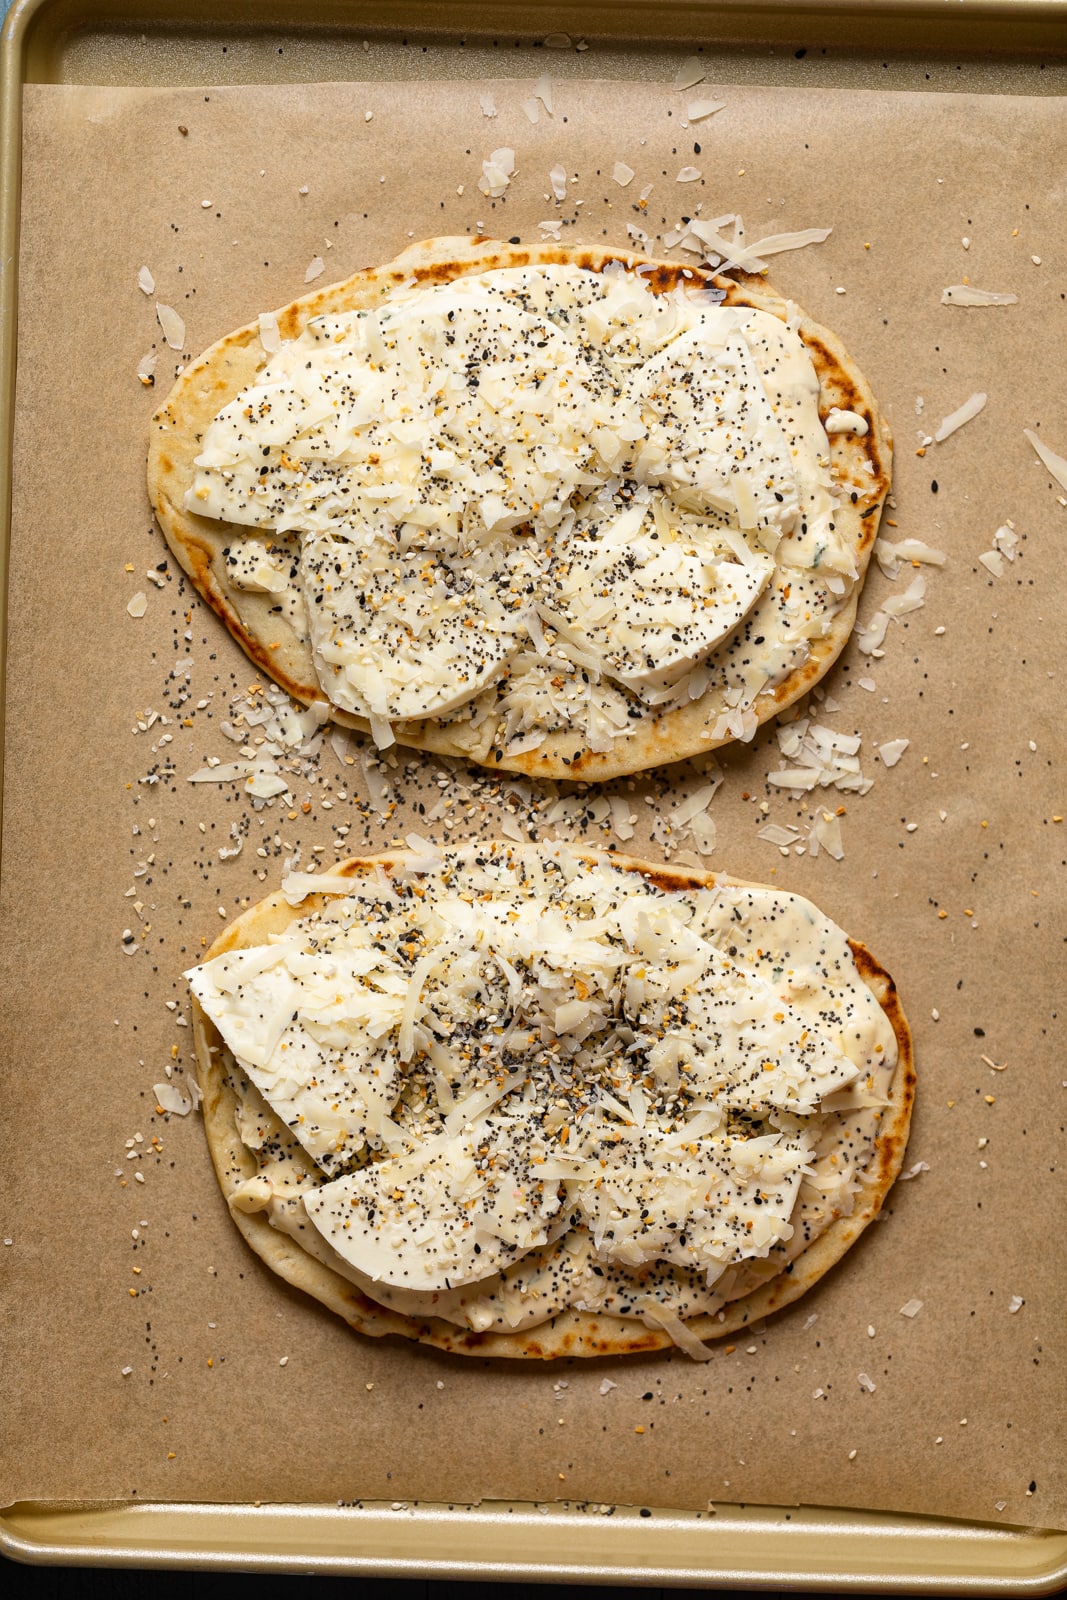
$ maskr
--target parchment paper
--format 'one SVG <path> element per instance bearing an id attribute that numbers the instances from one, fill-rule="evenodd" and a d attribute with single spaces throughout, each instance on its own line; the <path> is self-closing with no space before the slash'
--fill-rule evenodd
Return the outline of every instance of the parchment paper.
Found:
<path id="1" fill-rule="evenodd" d="M 1064 497 L 1022 435 L 1026 426 L 1067 451 L 1063 398 L 1065 125 L 1062 103 L 1036 99 L 567 83 L 529 120 L 530 82 L 141 91 L 27 89 L 4 821 L 3 1368 L 0 1499 L 583 1501 L 702 1508 L 715 1501 L 846 1505 L 1061 1528 L 1067 1521 L 1063 1389 L 1063 877 L 1062 700 Z M 558 796 L 400 750 L 378 769 L 359 746 L 282 756 L 292 793 L 255 811 L 239 784 L 189 784 L 208 759 L 237 756 L 221 726 L 257 675 L 168 561 L 142 482 L 148 421 L 179 365 L 226 331 L 298 295 L 317 255 L 327 283 L 431 234 L 481 232 L 528 240 L 555 219 L 565 240 L 628 244 L 628 225 L 658 238 L 699 205 L 705 218 L 741 211 L 749 240 L 785 228 L 833 226 L 829 241 L 776 259 L 770 279 L 842 334 L 891 418 L 899 454 L 888 538 L 917 537 L 947 553 L 919 608 L 890 623 L 880 659 L 851 647 L 806 715 L 860 738 L 867 796 L 820 789 L 797 800 L 765 780 L 782 762 L 774 728 L 723 757 L 708 865 L 807 892 L 893 971 L 915 1031 L 920 1088 L 907 1169 L 883 1220 L 812 1294 L 699 1367 L 678 1353 L 631 1361 L 493 1364 L 363 1339 L 273 1277 L 245 1250 L 218 1195 L 197 1116 L 159 1115 L 155 1084 L 192 1073 L 183 970 L 236 911 L 278 885 L 286 859 L 329 861 L 421 827 L 461 837 L 519 827 L 547 834 Z M 667 828 L 672 803 L 711 781 L 708 761 L 610 786 L 638 818 L 628 849 L 693 859 L 692 830 Z M 942 306 L 940 289 L 963 279 L 1019 298 L 992 310 Z M 477 189 L 484 158 L 501 145 L 515 149 L 515 177 L 495 203 Z M 844 805 L 841 861 L 806 844 L 813 817 Z M 989 394 L 983 412 L 942 444 L 920 444 L 974 390 Z M 1009 518 L 1020 542 L 998 577 L 979 560 Z M 872 569 L 861 620 L 911 581 Z M 182 356 L 161 340 L 156 299 L 185 318 Z M 586 836 L 619 844 L 589 795 Z M 723 99 L 724 110 L 686 126 L 691 98 Z M 797 828 L 791 850 L 759 837 L 768 822 Z M 138 360 L 157 349 L 154 389 L 137 381 Z M 891 768 L 877 748 L 900 738 L 909 745 Z M 567 199 L 554 201 L 549 169 L 567 172 Z M 570 803 L 555 831 L 579 831 Z"/>

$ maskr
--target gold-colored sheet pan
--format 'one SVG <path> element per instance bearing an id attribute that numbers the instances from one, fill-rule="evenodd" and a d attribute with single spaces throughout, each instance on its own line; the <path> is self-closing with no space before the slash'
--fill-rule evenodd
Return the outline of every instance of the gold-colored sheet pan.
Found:
<path id="1" fill-rule="evenodd" d="M 743 1588 L 827 1592 L 1023 1597 L 1050 1594 L 1060 1589 L 1067 1566 L 1067 1533 L 807 1508 L 718 1506 L 714 1514 L 692 1515 L 664 1509 L 618 1508 L 607 1518 L 596 1507 L 487 1504 L 477 1508 L 434 1505 L 296 1506 L 140 1505 L 12 1506 L 3 1515 L 4 1551 L 24 1561 L 103 1566 L 133 1565 L 488 1582 Z"/>
<path id="2" fill-rule="evenodd" d="M 735 4 L 591 0 L 580 6 L 316 0 L 229 5 L 222 23 L 209 0 L 15 0 L 5 24 L 2 67 L 3 201 L 0 217 L 0 526 L 6 563 L 11 487 L 10 445 L 17 352 L 20 108 L 23 85 L 41 83 L 161 87 L 206 84 L 500 76 L 529 71 L 529 50 L 512 67 L 498 44 L 519 39 L 527 46 L 557 34 L 589 42 L 600 78 L 668 79 L 682 56 L 698 44 L 719 82 L 818 85 L 1061 95 L 1067 92 L 1067 5 L 1061 0 L 967 0 L 950 6 L 931 0 L 831 0 L 791 7 L 751 0 Z M 1049 1594 L 1067 1583 L 1067 1530 L 994 1525 L 873 1512 L 719 1504 L 705 1513 L 679 1512 L 664 1504 L 604 1510 L 587 1504 L 450 1506 L 410 1503 L 239 1505 L 110 1502 L 15 1503 L 0 1511 L 0 1547 L 11 1559 L 40 1563 L 181 1566 L 332 1574 L 691 1586 L 726 1585 L 851 1592 L 1016 1595 Z M 551 53 L 552 73 L 575 71 L 579 57 L 563 49 Z M 6 621 L 6 579 L 0 586 L 0 622 Z"/>

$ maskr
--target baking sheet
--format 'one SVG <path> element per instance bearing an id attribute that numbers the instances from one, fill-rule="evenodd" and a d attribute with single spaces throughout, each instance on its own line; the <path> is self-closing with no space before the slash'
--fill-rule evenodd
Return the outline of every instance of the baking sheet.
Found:
<path id="1" fill-rule="evenodd" d="M 1062 246 L 1062 118 L 1054 101 L 699 89 L 728 103 L 704 130 L 679 130 L 681 97 L 667 86 L 628 90 L 621 134 L 618 85 L 572 86 L 534 126 L 520 106 L 533 83 L 491 85 L 498 115 L 487 119 L 471 85 L 350 86 L 173 93 L 28 89 L 9 681 L 5 977 L 20 1071 L 11 1080 L 4 1267 L 19 1299 L 4 1358 L 20 1381 L 7 1420 L 5 1498 L 584 1500 L 700 1507 L 715 1499 L 873 1507 L 1014 1523 L 1063 1525 L 1062 1388 L 1048 1345 L 1064 1261 L 1024 1219 L 1054 1213 L 1058 1124 L 1040 1109 L 1063 1094 L 1051 1040 L 1059 840 L 1054 784 L 1056 622 L 1046 601 L 1064 508 L 1020 428 L 1054 425 L 1055 373 L 1033 364 L 1034 343 L 1062 338 L 1062 303 L 1051 266 Z M 249 667 L 172 574 L 146 579 L 164 555 L 143 500 L 141 464 L 153 396 L 133 374 L 159 330 L 135 280 L 144 262 L 187 321 L 189 355 L 251 313 L 297 294 L 315 253 L 339 276 L 431 232 L 485 228 L 522 238 L 557 216 L 568 238 L 627 243 L 627 222 L 655 236 L 696 203 L 674 173 L 698 158 L 704 215 L 742 209 L 751 233 L 832 222 L 832 241 L 777 264 L 773 279 L 842 332 L 885 402 L 900 444 L 895 534 L 924 537 L 950 555 L 923 608 L 893 625 L 881 662 L 850 652 L 818 717 L 861 735 L 874 789 L 847 807 L 844 861 L 780 854 L 757 831 L 769 818 L 807 830 L 813 807 L 788 805 L 764 783 L 778 756 L 773 732 L 724 760 L 711 865 L 809 891 L 894 970 L 916 1029 L 923 1089 L 911 1151 L 928 1168 L 896 1193 L 890 1216 L 817 1293 L 703 1370 L 670 1359 L 510 1369 L 362 1342 L 259 1270 L 222 1215 L 195 1119 L 158 1118 L 152 1084 L 188 1066 L 178 971 L 227 914 L 275 883 L 285 856 L 333 853 L 339 812 L 350 849 L 390 841 L 425 788 L 453 799 L 454 837 L 544 817 L 556 794 L 508 792 L 455 767 L 402 756 L 389 778 L 398 809 L 384 818 L 364 800 L 362 771 L 329 755 L 294 779 L 294 814 L 186 784 L 206 755 L 230 755 L 218 726 L 230 697 L 254 680 Z M 709 772 L 689 769 L 622 786 L 665 847 L 693 848 L 654 822 Z M 964 274 L 1020 295 L 1018 307 L 979 311 L 939 306 L 940 287 Z M 991 395 L 981 418 L 920 458 L 915 436 L 981 386 Z M 509 140 L 518 151 L 517 179 L 494 209 L 476 190 L 482 158 Z M 977 559 L 1007 516 L 1022 536 L 1018 559 L 997 579 Z M 604 175 L 618 159 L 655 187 L 643 210 Z M 555 159 L 579 176 L 563 208 L 544 200 Z M 247 819 L 266 856 L 217 857 Z M 874 749 L 897 736 L 911 741 L 899 766 L 884 770 Z M 897 587 L 874 574 L 863 610 Z M 135 589 L 150 601 L 140 620 L 125 611 Z M 61 1460 L 45 1444 L 59 1429 L 71 1445 Z M 1025 194 L 1010 153 L 1027 150 Z"/>

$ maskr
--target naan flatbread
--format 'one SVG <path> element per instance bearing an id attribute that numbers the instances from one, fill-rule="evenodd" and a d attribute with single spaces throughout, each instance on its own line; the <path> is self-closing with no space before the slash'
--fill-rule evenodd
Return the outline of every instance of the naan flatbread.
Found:
<path id="1" fill-rule="evenodd" d="M 350 859 L 320 878 L 295 878 L 228 927 L 189 977 L 195 992 L 194 1031 L 207 1137 L 222 1191 L 245 1240 L 270 1268 L 370 1336 L 394 1334 L 456 1352 L 493 1357 L 605 1356 L 678 1345 L 700 1359 L 711 1342 L 789 1304 L 819 1280 L 877 1216 L 903 1161 L 915 1084 L 910 1033 L 891 978 L 867 951 L 801 898 L 731 879 L 571 849 L 493 843 Z M 628 1222 L 616 1200 L 636 1169 L 646 1175 Z M 423 1206 L 425 1262 L 418 1257 L 418 1233 L 403 1218 L 412 1205 Z M 488 1194 L 469 1163 L 481 1160 L 503 1173 Z M 437 1191 L 425 1187 L 426 1151 L 443 1178 Z M 554 1029 L 538 1011 L 547 992 L 558 1002 Z M 492 1207 L 511 1194 L 518 1206 L 503 1225 Z M 349 1217 L 371 1242 L 348 1249 Z M 272 962 L 283 974 L 283 990 L 262 985 Z M 440 1277 L 440 1262 L 457 1262 L 461 1284 Z M 549 1173 L 531 1199 L 530 1174 Z M 308 1056 L 308 1032 L 325 1050 Z"/>
<path id="2" fill-rule="evenodd" d="M 157 518 L 179 563 L 252 660 L 300 702 L 330 702 L 332 719 L 392 741 L 538 777 L 600 780 L 661 765 L 752 736 L 759 725 L 795 701 L 823 676 L 848 642 L 889 481 L 892 439 L 867 383 L 837 339 L 758 277 L 728 278 L 608 249 L 444 238 L 412 246 L 393 262 L 320 290 L 221 339 L 183 373 L 152 423 L 147 485 Z M 547 477 L 530 525 L 496 495 L 501 460 L 484 441 L 477 463 L 489 533 L 475 557 L 419 523 L 434 518 L 432 478 L 454 451 L 427 448 L 407 514 L 365 499 L 359 517 L 337 520 L 346 497 L 366 491 L 367 462 L 384 471 L 367 442 L 381 411 L 367 383 L 348 412 L 363 455 L 344 469 L 326 459 L 323 443 L 296 447 L 262 384 L 284 368 L 287 405 L 298 388 L 307 339 L 322 349 L 358 311 L 372 316 L 429 288 L 462 297 L 475 281 L 498 273 L 511 330 L 497 348 L 496 393 L 508 404 L 507 362 L 517 363 L 529 388 L 548 389 L 564 430 L 575 393 L 548 357 L 574 350 L 564 318 L 547 311 L 541 362 L 519 323 L 529 298 L 514 277 L 541 271 L 574 271 L 603 285 L 622 275 L 645 299 L 694 301 L 769 316 L 803 341 L 817 385 L 817 424 L 828 425 L 818 468 L 832 511 L 829 538 L 808 537 L 801 505 L 788 534 L 766 551 L 769 508 L 790 498 L 780 441 L 751 481 L 741 469 L 762 411 L 778 418 L 791 456 L 793 404 L 775 387 L 785 358 L 731 336 L 723 369 L 680 336 L 623 381 L 614 367 L 615 399 L 643 408 L 651 437 L 640 442 L 645 481 L 634 500 L 633 440 L 599 428 L 595 445 L 572 438 L 564 455 L 579 487 Z M 214 420 L 237 400 L 264 435 L 277 504 L 237 493 Z M 359 612 L 359 663 L 336 643 L 353 611 Z M 585 389 L 594 392 L 601 352 L 584 332 Z M 296 501 L 315 508 L 305 532 L 280 532 Z M 304 427 L 321 427 L 320 395 L 297 397 Z M 388 608 L 398 586 L 416 626 L 396 625 Z M 388 448 L 419 449 L 418 421 L 388 440 Z M 580 498 L 607 479 L 611 517 Z M 434 690 L 419 679 L 419 663 L 433 660 Z M 718 477 L 704 473 L 702 450 L 716 456 Z M 618 446 L 618 478 L 605 466 Z"/>

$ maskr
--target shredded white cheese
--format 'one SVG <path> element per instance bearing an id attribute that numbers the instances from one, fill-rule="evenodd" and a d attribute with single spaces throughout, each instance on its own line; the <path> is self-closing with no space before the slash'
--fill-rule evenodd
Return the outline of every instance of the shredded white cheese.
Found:
<path id="1" fill-rule="evenodd" d="M 596 754 L 637 731 L 634 702 L 656 713 L 687 706 L 713 689 L 712 738 L 750 740 L 759 726 L 757 698 L 804 660 L 849 600 L 858 576 L 854 553 L 835 524 L 835 496 L 814 368 L 796 328 L 764 312 L 722 305 L 716 290 L 654 295 L 638 274 L 562 267 L 489 271 L 431 287 L 403 285 L 373 308 L 314 318 L 297 341 L 281 344 L 275 317 L 260 317 L 261 340 L 279 344 L 256 378 L 206 429 L 186 509 L 249 530 L 226 551 L 234 587 L 269 593 L 304 631 L 323 691 L 334 705 L 368 720 L 378 748 L 390 749 L 409 719 L 448 719 L 457 745 L 475 751 L 497 740 L 514 756 L 537 749 L 550 729 L 573 731 Z M 774 583 L 779 547 L 788 533 L 788 585 Z M 700 851 L 713 847 L 710 818 L 692 834 Z M 919 602 L 911 591 L 886 603 L 888 614 Z M 566 193 L 566 171 L 551 174 Z"/>
<path id="2" fill-rule="evenodd" d="M 935 442 L 941 443 L 959 428 L 979 414 L 986 404 L 988 396 L 983 392 L 975 392 L 965 402 L 943 419 L 933 436 Z"/>
<path id="3" fill-rule="evenodd" d="M 764 257 L 824 242 L 834 230 L 828 227 L 796 230 L 763 237 L 748 247 L 756 257 Z"/>
<path id="4" fill-rule="evenodd" d="M 268 355 L 273 354 L 280 350 L 282 342 L 276 314 L 272 312 L 259 313 L 258 320 L 258 326 L 260 341 L 263 349 Z"/>
<path id="5" fill-rule="evenodd" d="M 552 80 L 548 74 L 542 74 L 538 79 L 534 89 L 534 95 L 541 103 L 546 111 L 550 116 L 554 115 L 554 105 Z"/>
<path id="6" fill-rule="evenodd" d="M 807 904 L 781 892 L 727 884 L 665 892 L 645 877 L 561 849 L 516 852 L 512 846 L 477 844 L 445 852 L 413 834 L 410 862 L 373 875 L 290 874 L 282 888 L 292 903 L 317 895 L 304 915 L 265 945 L 233 949 L 189 971 L 190 986 L 248 1077 L 310 1163 L 293 1188 L 294 1168 L 274 1187 L 276 1145 L 253 1135 L 260 1170 L 242 1188 L 241 1205 L 281 1226 L 312 1227 L 374 1296 L 413 1310 L 432 1292 L 434 1313 L 475 1328 L 542 1320 L 570 1300 L 663 1327 L 691 1356 L 708 1358 L 684 1323 L 725 1303 L 745 1263 L 790 1258 L 825 1216 L 824 1195 L 844 1196 L 873 1146 L 878 1118 L 854 1119 L 870 1103 L 867 1080 L 892 1074 L 896 1049 L 890 1024 L 857 973 L 844 934 Z M 820 1144 L 824 1101 L 849 1110 L 848 1135 Z M 302 1207 L 274 1204 L 287 1191 Z"/>
<path id="7" fill-rule="evenodd" d="M 959 284 L 946 287 L 941 293 L 941 303 L 947 305 L 970 306 L 1003 306 L 1017 303 L 1018 297 L 1014 294 L 981 289 L 971 285 Z"/>
<path id="8" fill-rule="evenodd" d="M 910 740 L 903 738 L 885 742 L 878 747 L 878 753 L 885 766 L 891 768 L 897 764 L 910 744 Z"/>
<path id="9" fill-rule="evenodd" d="M 1019 538 L 1013 522 L 1009 519 L 1006 523 L 997 528 L 992 541 L 993 547 L 1010 561 L 1014 561 L 1018 550 Z"/>
<path id="10" fill-rule="evenodd" d="M 180 1116 L 186 1116 L 194 1110 L 200 1101 L 200 1091 L 195 1079 L 187 1079 L 184 1088 L 171 1080 L 152 1085 L 157 1104 L 167 1113 Z"/>
<path id="11" fill-rule="evenodd" d="M 947 559 L 945 552 L 930 546 L 921 540 L 908 538 L 894 543 L 880 536 L 875 542 L 874 555 L 881 569 L 887 577 L 894 579 L 898 576 L 904 564 L 944 566 Z"/>
<path id="12" fill-rule="evenodd" d="M 1024 434 L 1048 471 L 1061 488 L 1067 491 L 1067 459 L 1052 451 L 1034 430 L 1024 429 Z"/>
<path id="13" fill-rule="evenodd" d="M 635 1302 L 635 1307 L 640 1313 L 644 1321 L 667 1332 L 674 1344 L 684 1353 L 697 1362 L 705 1362 L 713 1358 L 714 1350 L 706 1344 L 670 1309 L 648 1296 Z"/>

